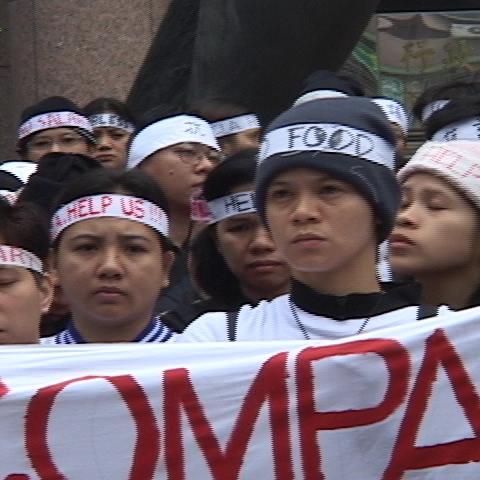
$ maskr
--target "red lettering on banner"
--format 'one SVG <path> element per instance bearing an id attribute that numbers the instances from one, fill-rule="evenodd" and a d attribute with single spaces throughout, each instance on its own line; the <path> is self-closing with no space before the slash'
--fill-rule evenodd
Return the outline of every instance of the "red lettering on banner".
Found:
<path id="1" fill-rule="evenodd" d="M 141 219 L 145 218 L 145 209 L 143 205 L 143 201 L 139 199 L 127 198 L 121 198 L 120 200 L 121 210 L 124 215 L 136 218 L 137 219 Z"/>
<path id="2" fill-rule="evenodd" d="M 272 434 L 275 480 L 290 480 L 294 478 L 289 430 L 288 405 L 288 397 L 286 383 L 287 374 L 286 365 L 287 353 L 281 353 L 274 356 L 265 363 L 254 380 L 244 400 L 224 452 L 221 447 L 195 391 L 186 369 L 171 370 L 164 373 L 165 395 L 165 436 L 168 440 L 165 445 L 168 480 L 185 480 L 185 459 L 182 453 L 184 449 L 181 419 L 181 407 L 183 406 L 198 444 L 209 467 L 213 480 L 238 479 L 250 439 L 261 408 L 268 401 L 269 408 L 270 423 Z"/>
<path id="3" fill-rule="evenodd" d="M 96 379 L 104 379 L 113 385 L 126 405 L 135 423 L 137 436 L 132 466 L 128 478 L 130 480 L 153 480 L 160 453 L 160 433 L 156 423 L 155 416 L 146 394 L 134 378 L 128 375 L 122 376 L 88 376 L 74 379 L 40 389 L 31 400 L 27 408 L 26 421 L 26 448 L 32 467 L 40 478 L 46 478 L 60 480 L 68 480 L 59 470 L 52 457 L 47 441 L 48 421 L 56 396 L 68 386 L 75 383 Z"/>
<path id="4" fill-rule="evenodd" d="M 6 384 L 0 379 L 0 399 L 6 395 L 8 394 L 9 390 Z"/>
<path id="5" fill-rule="evenodd" d="M 400 480 L 406 471 L 423 469 L 455 464 L 466 464 L 470 462 L 480 462 L 480 398 L 461 358 L 442 329 L 437 329 L 426 341 L 426 348 L 425 355 L 413 388 L 392 455 L 391 461 L 382 478 L 384 480 Z M 416 447 L 415 442 L 432 393 L 432 385 L 436 381 L 438 369 L 441 364 L 445 368 L 456 398 L 476 437 L 430 446 Z"/>
<path id="6" fill-rule="evenodd" d="M 28 475 L 24 474 L 10 474 L 3 480 L 30 480 L 30 478 Z"/>
<path id="7" fill-rule="evenodd" d="M 326 476 L 322 473 L 321 454 L 317 439 L 317 430 L 332 430 L 364 426 L 380 422 L 389 416 L 401 405 L 406 395 L 411 366 L 408 351 L 397 341 L 390 339 L 370 339 L 323 347 L 314 347 L 305 349 L 298 355 L 296 370 L 298 396 L 298 407 L 300 434 L 300 442 L 302 449 L 302 461 L 304 472 L 304 478 L 311 480 L 324 480 Z M 388 372 L 388 386 L 383 400 L 378 406 L 359 410 L 352 410 L 336 412 L 316 412 L 314 396 L 314 375 L 312 363 L 328 357 L 365 354 L 372 353 L 379 355 L 385 362 Z"/>

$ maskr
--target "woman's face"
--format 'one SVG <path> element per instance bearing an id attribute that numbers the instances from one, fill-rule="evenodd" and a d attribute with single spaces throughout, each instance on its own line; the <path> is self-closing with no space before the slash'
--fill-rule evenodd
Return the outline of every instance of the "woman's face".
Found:
<path id="1" fill-rule="evenodd" d="M 272 298 L 289 290 L 290 270 L 284 259 L 279 254 L 271 237 L 262 224 L 259 217 L 256 213 L 245 213 L 227 218 L 219 222 L 216 226 L 216 236 L 218 249 L 228 267 L 238 279 L 244 293 L 254 292 L 258 298 Z M 247 184 L 233 189 L 230 194 L 253 190 L 253 184 Z"/>
<path id="2" fill-rule="evenodd" d="M 191 196 L 201 189 L 209 173 L 219 161 L 219 154 L 208 146 L 197 143 L 181 143 L 159 150 L 140 164 L 139 168 L 156 180 L 165 193 L 172 209 L 178 207 L 189 210 Z"/>
<path id="3" fill-rule="evenodd" d="M 172 253 L 164 250 L 158 235 L 152 228 L 132 220 L 117 218 L 95 218 L 81 221 L 70 226 L 62 233 L 54 259 L 56 275 L 71 309 L 73 318 L 81 331 L 96 330 L 105 330 L 120 328 L 134 329 L 137 324 L 140 330 L 151 317 L 155 302 L 162 288 L 168 286 L 168 275 L 173 256 Z"/>
<path id="4" fill-rule="evenodd" d="M 97 143 L 92 155 L 99 162 L 106 168 L 125 168 L 127 157 L 127 145 L 131 135 L 131 133 L 119 128 L 106 126 L 104 127 L 99 127 L 94 129 L 94 133 Z"/>
<path id="5" fill-rule="evenodd" d="M 30 344 L 39 342 L 39 328 L 41 315 L 47 312 L 51 301 L 53 288 L 50 278 L 36 279 L 32 272 L 23 267 L 0 265 L 0 345 L 11 344 Z"/>
<path id="6" fill-rule="evenodd" d="M 55 152 L 64 153 L 70 153 L 90 155 L 92 151 L 92 147 L 84 137 L 71 128 L 63 127 L 59 128 L 54 128 L 41 131 L 32 135 L 28 141 L 26 147 L 26 156 L 25 160 L 37 162 L 46 154 Z"/>
<path id="7" fill-rule="evenodd" d="M 366 253 L 370 254 L 375 251 L 376 245 L 373 210 L 365 198 L 352 186 L 318 170 L 306 168 L 296 168 L 282 173 L 273 179 L 267 190 L 266 199 L 266 214 L 269 227 L 278 249 L 297 272 L 305 272 L 332 273 L 336 271 L 348 272 L 348 268 Z"/>
<path id="8" fill-rule="evenodd" d="M 416 276 L 447 273 L 474 264 L 480 266 L 480 236 L 478 230 L 478 212 L 463 196 L 441 179 L 427 173 L 417 173 L 411 175 L 402 186 L 402 204 L 396 220 L 396 225 L 390 239 L 390 263 L 394 273 Z"/>

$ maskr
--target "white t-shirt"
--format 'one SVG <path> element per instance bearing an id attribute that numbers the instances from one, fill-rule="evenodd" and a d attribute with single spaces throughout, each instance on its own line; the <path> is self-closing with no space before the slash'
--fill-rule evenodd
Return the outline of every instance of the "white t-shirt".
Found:
<path id="1" fill-rule="evenodd" d="M 296 311 L 299 320 L 307 333 L 309 339 L 330 340 L 335 340 L 354 335 L 358 333 L 364 323 L 367 323 L 361 333 L 368 332 L 382 328 L 407 324 L 418 320 L 418 306 L 408 306 L 385 313 L 373 316 L 344 320 L 338 320 L 306 312 L 295 305 L 291 306 L 288 295 L 284 295 L 271 301 L 263 301 L 256 306 L 244 305 L 238 313 L 235 339 L 239 341 L 306 340 L 306 338 L 294 315 L 292 308 Z M 192 323 L 183 333 L 175 338 L 173 342 L 220 342 L 229 340 L 228 335 L 227 314 L 223 312 L 214 312 L 204 314 Z M 449 310 L 441 309 L 436 314 Z"/>

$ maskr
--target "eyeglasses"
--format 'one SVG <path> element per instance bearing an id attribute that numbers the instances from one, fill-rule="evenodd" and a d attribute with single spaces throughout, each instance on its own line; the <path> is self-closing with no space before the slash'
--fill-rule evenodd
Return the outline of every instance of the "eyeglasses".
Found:
<path id="1" fill-rule="evenodd" d="M 56 138 L 50 137 L 45 137 L 35 138 L 28 142 L 27 147 L 29 151 L 36 152 L 46 152 L 51 151 L 55 144 L 63 150 L 67 150 L 78 145 L 82 143 L 86 143 L 86 139 L 80 135 L 72 134 L 65 134 L 61 136 Z"/>
<path id="2" fill-rule="evenodd" d="M 172 152 L 179 156 L 182 161 L 187 164 L 195 168 L 200 164 L 202 160 L 206 159 L 210 162 L 215 165 L 221 162 L 221 157 L 219 153 L 213 150 L 207 150 L 197 149 L 193 147 L 177 147 L 172 149 Z"/>

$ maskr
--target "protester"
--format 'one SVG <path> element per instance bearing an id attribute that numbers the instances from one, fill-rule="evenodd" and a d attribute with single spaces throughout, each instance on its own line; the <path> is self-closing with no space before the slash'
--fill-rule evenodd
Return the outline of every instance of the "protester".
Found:
<path id="1" fill-rule="evenodd" d="M 468 96 L 449 100 L 445 106 L 431 114 L 425 122 L 425 129 L 427 138 L 435 142 L 440 142 L 460 140 L 467 140 L 480 141 L 480 94 Z"/>
<path id="2" fill-rule="evenodd" d="M 207 298 L 162 315 L 162 319 L 180 331 L 201 314 L 210 311 L 232 311 L 247 303 L 254 305 L 263 299 L 271 299 L 288 292 L 290 281 L 290 270 L 277 251 L 272 239 L 257 214 L 253 202 L 253 186 L 256 164 L 257 149 L 253 149 L 240 152 L 221 163 L 211 172 L 204 186 L 204 196 L 208 203 L 212 216 L 209 227 L 202 231 L 193 242 L 191 253 L 191 265 L 194 284 Z"/>
<path id="3" fill-rule="evenodd" d="M 308 101 L 283 113 L 268 127 L 262 146 L 256 180 L 255 201 L 259 214 L 269 229 L 280 253 L 285 257 L 292 270 L 292 293 L 252 306 L 243 306 L 233 320 L 224 313 L 208 313 L 193 322 L 180 337 L 179 341 L 271 340 L 284 339 L 334 339 L 415 321 L 424 314 L 416 305 L 420 304 L 421 288 L 416 284 L 380 284 L 376 275 L 377 246 L 389 236 L 400 201 L 400 191 L 394 175 L 394 135 L 383 113 L 370 99 L 354 97 Z"/>
<path id="4" fill-rule="evenodd" d="M 44 218 L 33 204 L 12 205 L 0 197 L 0 344 L 33 344 L 39 342 L 39 330 L 41 314 L 47 311 L 51 302 L 53 289 L 51 280 L 45 270 L 49 249 L 48 227 Z"/>
<path id="5" fill-rule="evenodd" d="M 452 141 L 448 142 L 426 142 L 398 174 L 402 187 L 402 202 L 390 243 L 390 264 L 395 273 L 411 276 L 422 283 L 424 291 L 423 302 L 433 305 L 447 304 L 455 310 L 480 305 L 480 181 L 477 172 L 480 155 L 480 141 Z"/>
<path id="6" fill-rule="evenodd" d="M 203 225 L 191 219 L 191 201 L 193 196 L 198 196 L 209 173 L 219 161 L 219 147 L 209 124 L 204 120 L 188 114 L 176 114 L 163 117 L 163 112 L 155 108 L 146 116 L 133 138 L 130 146 L 127 167 L 129 169 L 137 168 L 151 176 L 164 191 L 168 201 L 170 212 L 170 238 L 180 248 L 170 275 L 171 287 L 165 290 L 157 306 L 157 313 L 175 309 L 181 305 L 189 304 L 199 297 L 190 282 L 187 267 L 188 252 L 190 241 Z"/>
<path id="7" fill-rule="evenodd" d="M 162 289 L 168 285 L 168 274 L 173 258 L 173 246 L 168 237 L 168 211 L 166 198 L 154 181 L 140 171 L 123 172 L 112 169 L 100 169 L 79 177 L 67 186 L 59 196 L 51 223 L 51 235 L 53 243 L 53 269 L 71 309 L 71 319 L 66 329 L 57 335 L 44 339 L 44 343 L 64 344 L 118 342 L 167 342 L 172 336 L 172 332 L 156 317 L 152 315 L 156 299 Z"/>
<path id="8" fill-rule="evenodd" d="M 410 121 L 409 116 L 403 104 L 395 100 L 388 98 L 373 98 L 372 101 L 380 107 L 389 121 L 395 133 L 395 150 L 397 154 L 397 159 L 396 164 L 403 164 L 403 160 L 401 158 L 405 152 L 408 133 L 410 126 Z"/>
<path id="9" fill-rule="evenodd" d="M 23 160 L 38 162 L 43 155 L 50 152 L 76 153 L 88 155 L 92 152 L 95 144 L 92 127 L 84 113 L 79 107 L 69 100 L 63 97 L 56 96 L 47 98 L 27 108 L 22 112 L 17 139 L 17 152 Z"/>
<path id="10" fill-rule="evenodd" d="M 113 98 L 101 97 L 92 101 L 85 106 L 84 110 L 92 126 L 96 141 L 95 148 L 91 156 L 107 168 L 125 168 L 127 159 L 128 143 L 132 134 L 135 129 L 135 120 L 126 105 L 122 102 Z"/>
<path id="11" fill-rule="evenodd" d="M 417 99 L 412 109 L 413 115 L 422 126 L 426 124 L 431 115 L 446 106 L 450 100 L 455 99 L 480 95 L 480 82 L 459 81 L 455 81 L 444 84 L 431 87 L 425 90 Z"/>
<path id="12" fill-rule="evenodd" d="M 258 148 L 260 141 L 261 126 L 258 117 L 247 108 L 240 106 L 228 101 L 216 99 L 202 101 L 192 107 L 192 112 L 197 115 L 208 120 L 211 124 L 214 134 L 218 141 L 224 157 L 231 156 L 245 149 Z"/>

